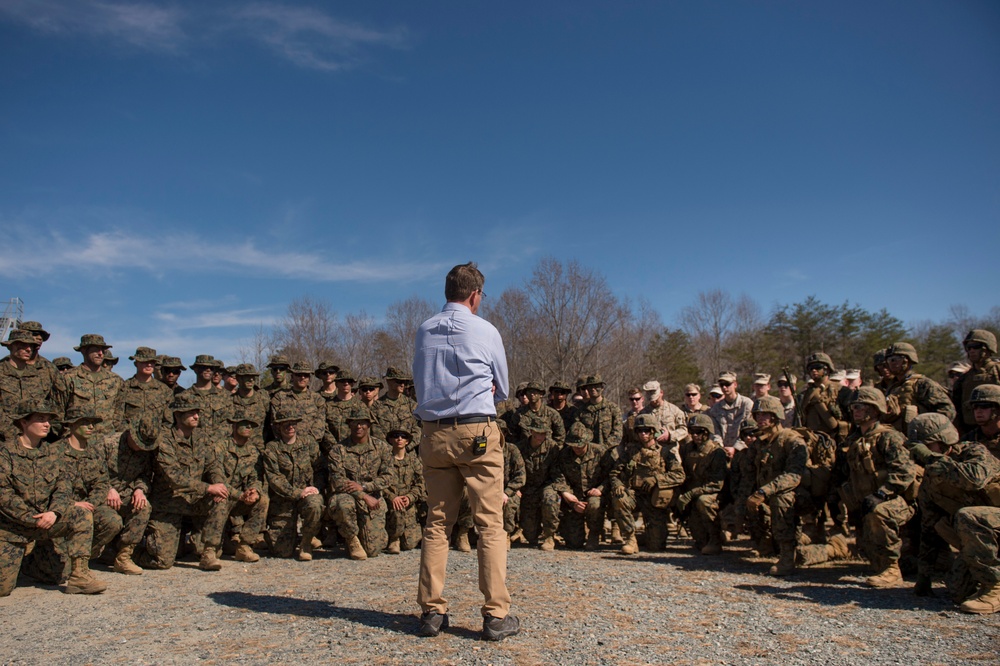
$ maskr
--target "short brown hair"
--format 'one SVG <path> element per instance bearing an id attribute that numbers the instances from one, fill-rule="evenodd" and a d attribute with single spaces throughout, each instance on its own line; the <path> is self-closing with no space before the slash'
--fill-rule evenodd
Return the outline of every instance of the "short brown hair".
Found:
<path id="1" fill-rule="evenodd" d="M 630 388 L 626 393 L 626 395 L 630 397 L 635 394 L 643 395 L 643 391 L 641 389 L 637 388 L 633 387 L 635 388 Z"/>
<path id="2" fill-rule="evenodd" d="M 469 263 L 453 267 L 446 277 L 445 294 L 447 302 L 462 302 L 469 298 L 473 293 L 482 289 L 485 279 L 483 275 L 478 269 L 476 263 L 470 261 Z"/>

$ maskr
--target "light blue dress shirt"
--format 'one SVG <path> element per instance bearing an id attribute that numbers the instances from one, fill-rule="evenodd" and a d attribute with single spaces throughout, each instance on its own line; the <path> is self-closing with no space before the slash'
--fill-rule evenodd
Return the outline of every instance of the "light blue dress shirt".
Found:
<path id="1" fill-rule="evenodd" d="M 471 312 L 465 305 L 448 302 L 440 313 L 426 320 L 419 328 L 416 335 L 415 354 L 412 368 L 417 398 L 416 415 L 423 421 L 433 421 L 447 418 L 496 415 L 495 404 L 508 398 L 508 372 L 505 351 L 500 334 L 493 325 Z"/>

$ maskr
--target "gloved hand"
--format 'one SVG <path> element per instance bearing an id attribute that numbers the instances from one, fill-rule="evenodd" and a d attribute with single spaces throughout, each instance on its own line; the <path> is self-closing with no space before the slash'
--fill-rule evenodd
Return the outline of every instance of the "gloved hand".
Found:
<path id="1" fill-rule="evenodd" d="M 611 493 L 613 497 L 617 498 L 621 498 L 625 495 L 626 491 L 625 487 L 622 485 L 617 485 L 612 487 Z"/>
<path id="2" fill-rule="evenodd" d="M 655 477 L 646 477 L 641 480 L 639 488 L 642 492 L 650 492 L 657 487 L 657 482 Z"/>
<path id="3" fill-rule="evenodd" d="M 926 467 L 928 463 L 931 462 L 942 455 L 933 452 L 924 443 L 917 443 L 910 450 L 911 458 L 919 465 Z"/>
<path id="4" fill-rule="evenodd" d="M 765 494 L 758 490 L 754 493 L 746 500 L 746 504 L 748 511 L 753 512 L 757 510 L 766 500 Z"/>
<path id="5" fill-rule="evenodd" d="M 866 515 L 870 513 L 880 504 L 885 501 L 883 498 L 875 494 L 871 494 L 862 499 L 861 506 L 862 514 Z"/>
<path id="6" fill-rule="evenodd" d="M 675 503 L 677 511 L 681 514 L 685 513 L 689 505 L 693 498 L 690 491 L 680 494 Z"/>

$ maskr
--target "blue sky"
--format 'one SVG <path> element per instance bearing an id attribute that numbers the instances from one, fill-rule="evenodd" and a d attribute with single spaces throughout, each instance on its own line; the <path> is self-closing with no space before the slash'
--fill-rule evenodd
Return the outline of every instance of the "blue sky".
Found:
<path id="1" fill-rule="evenodd" d="M 42 321 L 52 333 L 45 355 L 68 354 L 83 332 L 103 332 L 121 356 L 143 343 L 186 359 L 207 352 L 230 362 L 255 327 L 281 318 L 289 301 L 302 295 L 329 300 L 341 314 L 361 310 L 380 317 L 389 303 L 415 295 L 440 303 L 445 272 L 454 264 L 475 259 L 487 275 L 487 294 L 521 283 L 542 256 L 575 261 L 603 273 L 617 294 L 646 298 L 669 325 L 699 290 L 719 288 L 752 296 L 766 309 L 815 295 L 826 303 L 856 302 L 869 309 L 885 308 L 906 322 L 946 319 L 951 304 L 965 303 L 977 314 L 995 306 L 1000 219 L 1000 4 L 993 2 L 510 2 L 171 3 L 78 0 L 0 0 L 0 228 L 6 240 L 0 256 L 0 299 L 23 298 L 26 318 Z"/>

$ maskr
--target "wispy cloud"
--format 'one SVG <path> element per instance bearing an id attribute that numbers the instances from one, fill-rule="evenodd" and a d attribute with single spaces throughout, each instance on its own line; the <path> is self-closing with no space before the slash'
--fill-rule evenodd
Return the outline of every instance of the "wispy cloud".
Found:
<path id="1" fill-rule="evenodd" d="M 277 322 L 279 318 L 270 310 L 266 308 L 249 308 L 226 311 L 216 311 L 212 310 L 194 315 L 186 313 L 179 314 L 165 310 L 154 313 L 154 318 L 168 325 L 174 330 L 185 330 L 209 328 L 256 326 L 260 325 L 269 326 Z"/>

